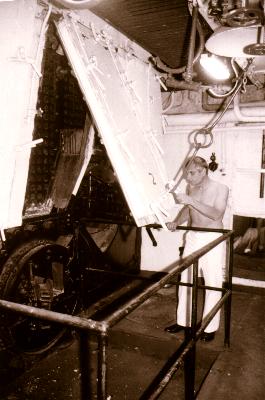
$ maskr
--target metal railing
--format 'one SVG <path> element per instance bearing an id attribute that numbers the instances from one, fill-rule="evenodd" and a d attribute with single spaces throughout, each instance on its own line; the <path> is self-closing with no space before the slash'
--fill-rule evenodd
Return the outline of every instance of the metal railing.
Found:
<path id="1" fill-rule="evenodd" d="M 190 228 L 180 226 L 176 229 L 191 230 L 222 233 L 221 236 L 184 258 L 176 261 L 171 271 L 154 283 L 144 289 L 133 298 L 113 312 L 102 321 L 76 316 L 69 315 L 3 300 L 0 300 L 0 307 L 21 314 L 34 318 L 54 322 L 77 329 L 80 335 L 79 345 L 80 349 L 81 400 L 91 400 L 92 387 L 89 364 L 89 352 L 88 345 L 90 334 L 96 335 L 98 342 L 97 378 L 97 400 L 107 400 L 107 343 L 108 333 L 111 328 L 166 285 L 172 283 L 172 279 L 178 277 L 180 273 L 193 264 L 193 284 L 183 284 L 192 287 L 192 306 L 191 329 L 183 344 L 181 351 L 165 372 L 163 368 L 163 375 L 155 386 L 149 387 L 141 397 L 141 399 L 157 399 L 180 366 L 184 363 L 186 373 L 185 396 L 186 400 L 191 400 L 195 398 L 195 363 L 196 343 L 211 320 L 221 307 L 225 305 L 225 318 L 224 345 L 230 346 L 230 328 L 233 260 L 233 231 L 218 229 Z M 226 241 L 226 276 L 222 288 L 198 285 L 198 260 L 208 252 L 223 241 Z M 197 330 L 197 308 L 198 288 L 221 291 L 222 296 L 207 316 L 203 319 L 199 328 Z M 131 275 L 135 280 L 138 276 Z"/>

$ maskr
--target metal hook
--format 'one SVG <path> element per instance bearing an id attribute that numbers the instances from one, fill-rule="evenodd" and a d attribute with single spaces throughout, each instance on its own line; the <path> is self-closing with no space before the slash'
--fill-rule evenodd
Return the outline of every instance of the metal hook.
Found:
<path id="1" fill-rule="evenodd" d="M 153 185 L 154 185 L 158 184 L 156 183 L 154 175 L 150 172 L 147 174 L 150 175 L 152 177 L 152 181 Z"/>

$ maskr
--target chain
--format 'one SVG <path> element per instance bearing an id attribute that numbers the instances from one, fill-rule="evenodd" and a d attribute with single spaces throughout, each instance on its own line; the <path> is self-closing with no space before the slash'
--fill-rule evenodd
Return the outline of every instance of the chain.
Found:
<path id="1" fill-rule="evenodd" d="M 212 145 L 213 141 L 213 135 L 212 131 L 213 129 L 221 119 L 234 99 L 237 94 L 241 88 L 242 92 L 246 92 L 247 77 L 247 73 L 250 66 L 254 59 L 249 59 L 246 67 L 239 76 L 235 85 L 234 90 L 231 97 L 227 103 L 224 109 L 214 122 L 212 122 L 208 127 L 207 125 L 199 130 L 194 134 L 193 143 L 194 150 L 187 163 L 184 168 L 187 170 L 192 163 L 198 152 L 202 148 L 207 148 Z M 169 191 L 173 193 L 183 178 L 184 174 L 182 174 L 178 181 L 179 182 L 174 183 L 173 187 L 169 187 Z M 202 142 L 198 140 L 200 135 L 203 139 Z"/>

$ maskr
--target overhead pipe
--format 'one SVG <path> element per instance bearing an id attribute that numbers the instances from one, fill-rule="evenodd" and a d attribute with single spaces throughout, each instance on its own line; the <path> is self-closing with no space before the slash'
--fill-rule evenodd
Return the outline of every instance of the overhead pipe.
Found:
<path id="1" fill-rule="evenodd" d="M 189 90 L 198 91 L 201 87 L 201 83 L 199 82 L 193 82 L 195 81 L 188 82 L 184 80 L 178 80 L 171 76 L 171 75 L 167 75 L 169 76 L 164 77 L 164 82 L 167 88 L 169 88 L 181 90 Z"/>
<path id="2" fill-rule="evenodd" d="M 203 125 L 207 125 L 211 123 L 211 121 L 215 119 L 216 114 L 211 112 L 203 113 L 197 113 L 175 114 L 162 114 L 166 121 L 166 126 L 172 128 L 175 126 L 179 126 L 183 128 L 197 128 Z M 265 123 L 265 108 L 264 106 L 254 107 L 244 107 L 240 108 L 236 106 L 232 109 L 228 109 L 221 119 L 220 124 L 233 123 L 243 122 L 248 123 L 254 122 Z M 263 111 L 264 115 L 261 117 L 261 111 Z M 216 127 L 218 128 L 218 124 Z"/>
<path id="3" fill-rule="evenodd" d="M 167 73 L 175 75 L 176 74 L 180 74 L 186 71 L 186 66 L 184 66 L 176 68 L 171 68 L 169 67 L 161 61 L 159 57 L 153 57 L 152 60 L 154 65 L 159 69 Z M 196 24 L 198 34 L 199 34 L 200 43 L 197 51 L 195 55 L 193 61 L 193 65 L 197 62 L 201 55 L 204 50 L 205 44 L 204 34 L 202 26 L 199 20 L 197 18 L 197 26 Z"/>
<path id="4" fill-rule="evenodd" d="M 158 57 L 154 57 L 152 60 L 155 66 L 168 74 L 165 79 L 165 83 L 168 88 L 183 90 L 199 90 L 202 84 L 197 82 L 196 83 L 192 81 L 193 75 L 193 67 L 194 63 L 198 60 L 204 50 L 205 42 L 203 29 L 198 19 L 198 6 L 194 6 L 192 10 L 192 28 L 189 47 L 188 55 L 188 59 L 187 66 L 176 68 L 171 68 L 165 65 Z M 196 36 L 196 29 L 199 35 L 200 44 L 195 56 L 194 55 L 195 44 Z M 182 72 L 183 80 L 178 80 L 171 75 L 181 74 Z"/>
<path id="5" fill-rule="evenodd" d="M 239 100 L 239 96 L 237 94 L 234 99 L 234 108 L 233 110 L 235 114 L 239 121 L 246 122 L 264 122 L 265 124 L 265 108 L 263 107 L 245 109 L 247 108 L 241 109 L 239 105 L 240 104 Z M 261 114 L 261 110 L 263 110 L 264 114 L 262 116 Z M 258 110 L 257 115 L 255 115 L 255 110 Z M 247 112 L 250 114 L 246 114 L 246 110 L 248 110 Z"/>
<path id="6" fill-rule="evenodd" d="M 223 107 L 225 100 L 226 99 L 222 99 L 219 103 L 209 103 L 208 100 L 209 96 L 207 92 L 208 91 L 203 91 L 202 94 L 202 107 L 204 111 L 212 111 L 218 112 Z"/>
<path id="7" fill-rule="evenodd" d="M 185 81 L 189 83 L 192 81 L 193 75 L 194 52 L 195 47 L 196 33 L 196 28 L 198 17 L 198 6 L 196 5 L 197 6 L 193 6 L 192 13 L 192 23 L 190 39 L 188 54 L 188 58 L 187 65 L 185 72 L 183 73 L 183 77 Z"/>
<path id="8" fill-rule="evenodd" d="M 65 7 L 65 8 L 78 9 L 87 9 L 90 7 L 96 6 L 97 5 L 103 1 L 101 0 L 54 0 L 54 3 L 59 3 L 59 5 Z"/>
<path id="9" fill-rule="evenodd" d="M 193 7 L 192 20 L 192 29 L 189 47 L 188 55 L 188 59 L 187 66 L 176 69 L 172 69 L 166 66 L 162 63 L 160 58 L 158 63 L 156 60 L 156 66 L 168 73 L 164 78 L 164 82 L 167 88 L 182 90 L 191 90 L 198 91 L 201 87 L 201 82 L 195 82 L 192 80 L 193 76 L 193 65 L 197 60 L 200 56 L 204 48 L 204 40 L 203 31 L 201 26 L 198 20 L 198 6 Z M 199 27 L 200 35 L 200 43 L 199 50 L 194 58 L 194 51 L 196 36 L 196 27 Z M 182 73 L 183 80 L 178 80 L 171 75 L 177 73 Z"/>
<path id="10" fill-rule="evenodd" d="M 198 128 L 203 125 L 209 124 L 213 119 L 215 114 L 211 112 L 207 113 L 197 113 L 175 114 L 167 114 L 169 115 L 164 114 L 163 116 L 165 120 L 165 126 L 169 128 L 180 127 L 189 129 L 190 128 Z M 230 122 L 235 122 L 235 115 L 233 111 L 228 110 L 224 116 L 222 120 L 223 123 Z"/>
<path id="11" fill-rule="evenodd" d="M 193 64 L 195 64 L 199 59 L 201 55 L 204 50 L 205 46 L 205 42 L 204 33 L 202 26 L 199 20 L 198 16 L 197 15 L 196 21 L 196 25 L 197 31 L 199 35 L 199 46 L 193 59 Z"/>

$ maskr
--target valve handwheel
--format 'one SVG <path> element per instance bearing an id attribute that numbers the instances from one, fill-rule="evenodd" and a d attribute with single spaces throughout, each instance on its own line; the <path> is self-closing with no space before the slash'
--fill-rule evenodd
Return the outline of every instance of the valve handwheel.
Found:
<path id="1" fill-rule="evenodd" d="M 234 27 L 245 26 L 243 27 L 255 25 L 262 23 L 263 19 L 263 16 L 261 10 L 254 8 L 249 8 L 243 7 L 231 11 L 226 14 L 226 22 L 229 26 Z"/>

